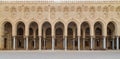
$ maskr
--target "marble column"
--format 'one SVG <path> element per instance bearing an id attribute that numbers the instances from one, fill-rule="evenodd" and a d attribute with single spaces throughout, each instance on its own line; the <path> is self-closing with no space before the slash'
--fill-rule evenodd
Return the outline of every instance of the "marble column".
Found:
<path id="1" fill-rule="evenodd" d="M 39 50 L 41 50 L 41 36 L 39 36 Z"/>
<path id="2" fill-rule="evenodd" d="M 103 40 L 103 49 L 106 49 L 106 37 L 104 35 Z"/>
<path id="3" fill-rule="evenodd" d="M 93 37 L 91 35 L 91 51 L 93 48 Z"/>
<path id="4" fill-rule="evenodd" d="M 114 51 L 114 36 L 112 39 L 112 48 Z"/>
<path id="5" fill-rule="evenodd" d="M 13 50 L 17 49 L 16 48 L 16 40 L 14 35 L 13 37 Z"/>
<path id="6" fill-rule="evenodd" d="M 73 50 L 75 50 L 75 38 L 73 38 Z"/>
<path id="7" fill-rule="evenodd" d="M 52 49 L 54 52 L 55 43 L 54 36 L 52 36 Z"/>
<path id="8" fill-rule="evenodd" d="M 45 38 L 43 39 L 44 41 L 44 48 L 45 50 L 46 46 Z"/>
<path id="9" fill-rule="evenodd" d="M 65 36 L 65 52 L 67 49 L 67 36 Z"/>
<path id="10" fill-rule="evenodd" d="M 83 51 L 85 48 L 85 38 L 83 38 Z"/>
<path id="11" fill-rule="evenodd" d="M 26 36 L 26 50 L 28 50 L 28 36 Z"/>
<path id="12" fill-rule="evenodd" d="M 34 37 L 34 50 L 36 47 L 36 41 Z"/>
<path id="13" fill-rule="evenodd" d="M 119 49 L 119 36 L 117 36 L 117 41 L 116 39 L 117 45 L 116 43 L 117 49 L 118 51 Z"/>
<path id="14" fill-rule="evenodd" d="M 26 39 L 24 39 L 24 48 L 25 50 L 27 46 L 26 45 Z"/>
<path id="15" fill-rule="evenodd" d="M 78 50 L 80 50 L 80 36 L 78 36 Z"/>

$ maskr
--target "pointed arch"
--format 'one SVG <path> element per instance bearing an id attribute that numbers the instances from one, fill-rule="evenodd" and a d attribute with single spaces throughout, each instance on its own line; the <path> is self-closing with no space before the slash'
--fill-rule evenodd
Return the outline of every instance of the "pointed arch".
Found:
<path id="1" fill-rule="evenodd" d="M 25 36 L 24 38 L 25 32 L 25 24 L 21 21 L 20 21 L 16 23 L 17 25 L 16 24 L 17 28 L 16 26 L 17 31 L 16 42 L 16 49 L 24 49 L 25 45 L 24 46 L 25 42 L 24 44 L 25 40 L 24 41 Z"/>
<path id="2" fill-rule="evenodd" d="M 90 33 L 90 25 L 87 21 L 83 21 L 85 22 L 82 22 L 81 27 L 81 35 L 83 35 L 83 30 L 85 30 L 85 35 L 86 33 L 89 37 Z"/>
<path id="3" fill-rule="evenodd" d="M 17 35 L 24 35 L 25 33 L 25 24 L 21 21 L 17 23 Z"/>
<path id="4" fill-rule="evenodd" d="M 56 22 L 55 27 L 54 25 L 55 29 L 55 49 L 64 49 L 64 47 L 63 44 L 64 46 L 63 40 L 64 42 L 63 36 L 65 31 L 64 30 L 64 24 L 61 22 Z"/>
<path id="5" fill-rule="evenodd" d="M 59 23 L 58 21 L 55 25 L 55 34 L 58 35 L 64 35 L 64 24 L 63 23 L 59 21 Z M 63 32 L 59 32 L 59 30 L 61 31 Z"/>
<path id="6" fill-rule="evenodd" d="M 29 36 L 31 32 L 31 35 L 33 35 L 32 33 L 34 30 L 34 35 L 35 35 L 39 33 L 35 31 L 39 30 L 38 29 L 38 24 L 37 23 L 33 21 L 33 23 L 32 21 L 29 25 Z"/>
<path id="7" fill-rule="evenodd" d="M 103 25 L 104 26 L 102 22 L 100 21 L 98 21 L 94 23 L 94 27 L 95 33 L 94 31 L 95 35 L 103 35 L 103 27 L 104 29 Z"/>
<path id="8" fill-rule="evenodd" d="M 81 42 L 82 43 L 82 46 L 83 48 L 82 49 L 90 49 L 90 43 L 92 43 L 90 42 L 90 24 L 87 21 L 82 22 L 82 24 L 81 24 L 81 29 L 80 30 L 81 30 L 81 41 L 83 41 L 83 42 Z M 84 43 L 83 43 L 84 42 Z"/>
<path id="9" fill-rule="evenodd" d="M 28 47 L 30 50 L 39 49 L 38 45 L 39 46 L 38 31 L 38 24 L 34 21 L 32 21 L 29 25 L 29 39 L 28 37 L 29 41 L 28 39 L 29 43 L 28 41 Z"/>
<path id="10" fill-rule="evenodd" d="M 72 50 L 73 48 L 73 50 L 76 49 L 77 49 L 77 43 L 78 45 L 77 40 L 77 27 L 76 23 L 72 21 L 73 22 L 68 23 L 67 30 L 68 31 L 67 34 L 68 35 L 67 42 L 68 42 L 67 45 L 68 49 Z"/>
<path id="11" fill-rule="evenodd" d="M 94 29 L 95 33 L 94 31 L 95 35 L 95 49 L 103 49 L 103 27 L 104 29 L 103 25 L 104 26 L 102 22 L 98 21 L 94 24 Z"/>
<path id="12" fill-rule="evenodd" d="M 3 26 L 4 24 L 4 33 L 3 38 L 4 36 L 4 42 L 3 40 L 4 44 L 4 49 L 12 49 L 12 45 L 13 47 L 12 42 L 12 24 L 11 23 L 7 21 L 8 22 L 4 22 Z"/>
<path id="13" fill-rule="evenodd" d="M 42 26 L 42 49 L 52 49 L 52 33 L 51 28 L 52 28 L 51 24 L 47 21 L 43 23 Z"/>
<path id="14" fill-rule="evenodd" d="M 109 23 L 108 21 L 107 28 L 107 40 L 108 38 L 107 43 L 110 45 L 107 45 L 108 49 L 114 49 L 115 47 L 117 45 L 114 44 L 117 44 L 113 41 L 117 38 L 115 38 L 116 34 L 116 26 L 117 26 L 115 22 L 114 21 L 110 21 Z M 112 45 L 116 45 L 115 46 L 114 46 Z"/>
<path id="15" fill-rule="evenodd" d="M 51 32 L 53 32 L 51 31 L 51 24 L 49 22 L 45 22 L 42 24 L 42 35 L 52 35 L 52 33 Z M 45 31 L 45 33 L 43 33 Z M 43 30 L 45 30 L 43 31 Z"/>
<path id="16" fill-rule="evenodd" d="M 117 31 L 117 27 L 116 29 L 117 25 L 114 21 L 110 21 L 109 23 L 108 21 L 107 28 L 107 35 L 114 35 L 115 36 Z"/>
<path id="17" fill-rule="evenodd" d="M 76 37 L 77 35 L 77 24 L 73 21 L 71 22 L 69 22 L 67 27 L 72 29 L 72 32 L 74 29 L 75 33 L 74 31 Z M 68 32 L 67 31 L 67 33 L 68 33 Z"/>

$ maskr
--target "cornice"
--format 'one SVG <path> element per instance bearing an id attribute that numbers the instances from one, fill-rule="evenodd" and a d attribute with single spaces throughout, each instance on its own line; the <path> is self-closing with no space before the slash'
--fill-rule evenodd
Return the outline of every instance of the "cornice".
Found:
<path id="1" fill-rule="evenodd" d="M 117 4 L 118 3 L 119 5 L 120 1 L 62 1 L 58 2 L 52 1 L 0 1 L 0 4 L 7 3 L 7 4 L 12 3 L 16 4 L 17 2 L 17 4 L 22 3 L 27 3 L 31 4 L 32 2 L 32 4 L 36 3 L 34 4 L 39 3 L 52 4 L 57 4 L 55 3 L 60 4 L 66 4 L 66 3 L 70 4 L 68 3 L 73 4 L 85 3 L 88 4 Z"/>

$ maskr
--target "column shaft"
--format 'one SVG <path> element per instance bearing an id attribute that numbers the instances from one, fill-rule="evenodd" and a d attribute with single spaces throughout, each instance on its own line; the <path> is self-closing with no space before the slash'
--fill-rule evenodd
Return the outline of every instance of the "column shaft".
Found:
<path id="1" fill-rule="evenodd" d="M 65 50 L 67 50 L 67 36 L 65 36 Z"/>
<path id="2" fill-rule="evenodd" d="M 54 52 L 54 47 L 55 43 L 54 36 L 52 36 L 52 49 Z"/>
<path id="3" fill-rule="evenodd" d="M 93 43 L 92 46 L 93 44 L 93 49 L 95 49 L 95 40 L 96 39 L 92 38 L 93 39 Z"/>
<path id="4" fill-rule="evenodd" d="M 78 50 L 80 50 L 80 36 L 78 36 Z"/>
<path id="5" fill-rule="evenodd" d="M 34 38 L 34 50 L 36 47 L 36 40 Z"/>
<path id="6" fill-rule="evenodd" d="M 39 36 L 39 50 L 41 50 L 41 36 Z"/>
<path id="7" fill-rule="evenodd" d="M 17 49 L 16 48 L 16 43 L 15 36 L 13 36 L 13 50 Z"/>
<path id="8" fill-rule="evenodd" d="M 27 46 L 26 45 L 26 39 L 24 39 L 24 48 L 25 50 Z"/>
<path id="9" fill-rule="evenodd" d="M 103 48 L 106 49 L 106 37 L 104 35 L 103 40 Z"/>
<path id="10" fill-rule="evenodd" d="M 46 43 L 45 45 L 46 41 L 45 43 L 45 38 L 43 39 L 44 41 L 44 50 L 46 47 Z"/>
<path id="11" fill-rule="evenodd" d="M 73 37 L 73 51 L 75 48 L 75 39 Z"/>
<path id="12" fill-rule="evenodd" d="M 116 47 L 117 45 L 117 50 L 119 50 L 119 37 L 117 37 L 117 41 L 116 39 L 117 43 L 117 44 Z"/>
<path id="13" fill-rule="evenodd" d="M 91 35 L 91 49 L 93 49 L 93 39 Z"/>
<path id="14" fill-rule="evenodd" d="M 26 36 L 26 50 L 28 50 L 28 36 Z"/>
<path id="15" fill-rule="evenodd" d="M 112 40 L 112 48 L 114 51 L 114 37 Z"/>
<path id="16" fill-rule="evenodd" d="M 85 38 L 83 38 L 83 49 L 85 49 Z"/>

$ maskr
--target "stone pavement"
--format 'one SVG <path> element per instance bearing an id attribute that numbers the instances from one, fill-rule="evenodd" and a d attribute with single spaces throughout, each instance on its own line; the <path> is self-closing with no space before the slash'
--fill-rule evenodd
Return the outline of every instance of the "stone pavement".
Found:
<path id="1" fill-rule="evenodd" d="M 120 51 L 0 51 L 0 59 L 120 59 Z"/>

